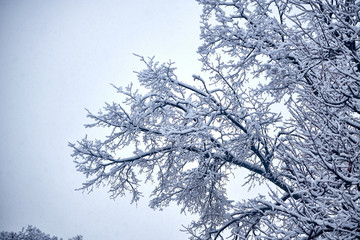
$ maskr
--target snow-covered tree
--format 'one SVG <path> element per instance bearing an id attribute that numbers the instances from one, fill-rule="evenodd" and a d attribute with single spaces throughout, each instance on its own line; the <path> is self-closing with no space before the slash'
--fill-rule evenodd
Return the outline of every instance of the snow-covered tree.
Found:
<path id="1" fill-rule="evenodd" d="M 87 127 L 107 127 L 112 131 L 105 139 L 92 141 L 86 138 L 76 144 L 70 144 L 74 151 L 78 170 L 90 178 L 82 187 L 89 190 L 102 184 L 109 184 L 113 198 L 130 191 L 135 202 L 142 195 L 138 188 L 142 180 L 154 181 L 156 188 L 152 191 L 150 206 L 154 208 L 163 208 L 173 201 L 180 205 L 183 211 L 199 214 L 199 219 L 186 228 L 192 239 L 301 239 L 360 239 L 360 77 L 359 38 L 360 0 L 197 0 L 203 7 L 201 27 L 201 38 L 203 42 L 198 51 L 203 65 L 202 74 L 194 75 L 192 80 L 176 78 L 174 63 L 161 64 L 152 59 L 141 58 L 147 68 L 136 75 L 143 91 L 136 91 L 130 86 L 124 89 L 117 88 L 118 92 L 126 96 L 126 102 L 108 104 L 97 114 L 89 113 L 89 117 L 95 121 Z M 226 184 L 233 174 L 240 185 L 246 179 L 246 186 L 262 184 L 269 190 L 256 198 L 243 201 L 228 198 Z M 128 146 L 135 146 L 134 156 L 122 156 L 122 150 Z M 236 175 L 238 169 L 247 169 L 248 176 Z"/>
<path id="2" fill-rule="evenodd" d="M 18 233 L 12 232 L 8 232 L 4 231 L 0 232 L 0 240 L 62 240 L 62 238 L 59 238 L 55 236 L 51 237 L 50 235 L 43 232 L 39 229 L 33 226 L 29 225 L 25 230 L 24 228 L 19 232 Z M 70 239 L 68 240 L 83 240 L 83 238 L 81 235 L 77 235 L 77 236 Z"/>

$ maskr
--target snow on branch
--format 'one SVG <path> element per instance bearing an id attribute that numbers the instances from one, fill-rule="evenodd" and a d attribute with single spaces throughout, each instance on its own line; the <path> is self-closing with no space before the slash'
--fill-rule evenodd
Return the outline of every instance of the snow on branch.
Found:
<path id="1" fill-rule="evenodd" d="M 101 140 L 90 140 L 86 137 L 75 144 L 69 144 L 73 149 L 77 170 L 83 173 L 88 179 L 81 189 L 91 190 L 97 186 L 108 185 L 113 198 L 130 192 L 136 202 L 142 195 L 138 188 L 142 181 L 153 181 L 154 185 L 150 203 L 151 208 L 165 208 L 171 201 L 179 204 L 183 212 L 198 214 L 199 219 L 185 228 L 191 239 L 309 239 L 360 239 L 360 144 L 360 99 L 359 16 L 360 6 L 356 0 L 330 1 L 276 0 L 238 1 L 216 0 L 197 0 L 203 7 L 201 34 L 202 44 L 199 48 L 200 60 L 203 64 L 202 73 L 193 75 L 193 79 L 178 79 L 174 62 L 161 64 L 154 59 L 138 56 L 146 68 L 136 74 L 142 91 L 134 90 L 132 85 L 116 90 L 125 97 L 125 102 L 108 104 L 96 115 L 88 111 L 88 117 L 94 121 L 86 127 L 105 127 L 112 131 Z M 231 176 L 235 176 L 235 180 L 249 186 L 264 184 L 268 190 L 255 198 L 242 201 L 228 198 L 227 185 Z M 245 169 L 248 174 L 244 176 L 237 174 L 237 169 Z M 128 154 L 128 148 L 133 148 L 132 154 Z"/>

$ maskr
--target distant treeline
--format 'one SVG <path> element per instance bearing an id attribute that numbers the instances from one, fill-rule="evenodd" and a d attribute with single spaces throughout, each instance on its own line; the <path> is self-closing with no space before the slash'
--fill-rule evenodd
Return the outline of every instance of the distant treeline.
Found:
<path id="1" fill-rule="evenodd" d="M 39 229 L 33 226 L 29 225 L 26 229 L 24 228 L 19 232 L 8 232 L 4 231 L 0 232 L 0 240 L 63 240 L 63 238 L 59 238 L 55 236 L 50 237 L 50 235 L 43 232 Z M 71 240 L 83 240 L 83 236 L 79 235 L 76 236 L 68 239 Z"/>

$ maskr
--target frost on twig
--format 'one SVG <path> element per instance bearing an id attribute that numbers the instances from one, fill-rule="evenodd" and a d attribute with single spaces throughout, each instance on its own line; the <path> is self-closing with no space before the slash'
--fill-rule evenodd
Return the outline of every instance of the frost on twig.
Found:
<path id="1" fill-rule="evenodd" d="M 124 103 L 107 104 L 99 114 L 88 114 L 94 122 L 87 127 L 109 127 L 112 133 L 103 140 L 91 140 L 85 138 L 72 146 L 78 170 L 86 175 L 90 181 L 83 184 L 83 189 L 92 190 L 93 186 L 109 185 L 112 197 L 131 193 L 135 202 L 142 196 L 139 187 L 143 179 L 154 181 L 155 187 L 151 196 L 150 207 L 162 209 L 172 202 L 179 204 L 184 212 L 199 214 L 199 219 L 185 228 L 191 239 L 223 239 L 227 237 L 234 239 L 360 239 L 360 167 L 359 163 L 360 101 L 359 17 L 360 5 L 356 0 L 333 1 L 277 0 L 240 1 L 220 0 L 197 0 L 203 7 L 201 34 L 202 44 L 198 51 L 207 78 L 200 75 L 193 75 L 193 81 L 176 77 L 174 63 L 159 63 L 153 58 L 140 58 L 146 69 L 137 73 L 139 83 L 145 91 L 134 91 L 132 86 L 117 89 L 126 99 Z M 248 176 L 235 175 L 236 179 L 250 186 L 266 182 L 268 192 L 242 202 L 237 199 L 229 199 L 226 191 L 229 178 L 240 168 L 247 170 Z M 122 149 L 130 146 L 135 148 L 132 156 L 123 156 Z"/>

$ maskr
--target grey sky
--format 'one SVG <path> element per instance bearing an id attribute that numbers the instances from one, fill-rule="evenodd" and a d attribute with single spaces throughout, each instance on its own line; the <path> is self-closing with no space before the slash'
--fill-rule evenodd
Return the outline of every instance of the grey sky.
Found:
<path id="1" fill-rule="evenodd" d="M 130 198 L 120 198 L 115 201 L 110 199 L 105 189 L 98 189 L 89 195 L 74 191 L 85 180 L 75 169 L 67 143 L 81 139 L 86 134 L 83 124 L 88 122 L 84 107 L 96 112 L 106 101 L 110 102 L 117 99 L 115 91 L 109 84 L 124 85 L 136 80 L 133 70 L 139 70 L 143 67 L 133 53 L 149 56 L 155 55 L 161 61 L 174 60 L 178 68 L 180 77 L 191 79 L 191 74 L 199 72 L 200 65 L 197 61 L 196 50 L 199 44 L 199 15 L 201 10 L 195 1 L 135 0 L 130 1 L 118 0 L 99 1 L 79 0 L 38 1 L 2 0 L 0 4 L 0 108 L 1 112 L 0 139 L 0 231 L 18 231 L 29 224 L 33 225 L 50 234 L 65 238 L 80 234 L 84 235 L 86 240 L 145 239 L 184 239 L 186 235 L 180 232 L 181 224 L 189 222 L 190 218 L 179 215 L 179 209 L 172 208 L 162 212 L 155 212 L 148 208 L 146 199 L 142 200 L 138 206 L 130 205 Z"/>

